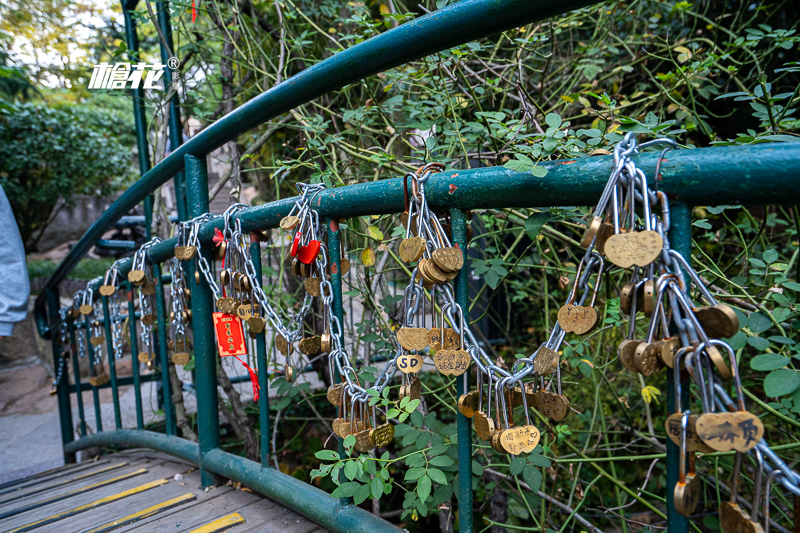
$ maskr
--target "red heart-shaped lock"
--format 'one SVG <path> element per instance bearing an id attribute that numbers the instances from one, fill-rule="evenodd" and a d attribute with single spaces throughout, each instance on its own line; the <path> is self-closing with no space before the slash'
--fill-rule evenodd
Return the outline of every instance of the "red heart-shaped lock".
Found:
<path id="1" fill-rule="evenodd" d="M 300 247 L 297 258 L 300 261 L 305 264 L 311 264 L 315 260 L 319 253 L 321 245 L 318 240 L 311 240 L 307 245 Z"/>
<path id="2" fill-rule="evenodd" d="M 293 258 L 297 255 L 300 242 L 301 234 L 300 232 L 297 232 L 294 238 L 290 251 L 290 254 Z"/>

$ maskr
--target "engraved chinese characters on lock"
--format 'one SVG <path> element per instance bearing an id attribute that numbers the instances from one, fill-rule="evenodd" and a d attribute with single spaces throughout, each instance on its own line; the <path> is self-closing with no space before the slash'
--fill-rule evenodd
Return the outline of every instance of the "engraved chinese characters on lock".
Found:
<path id="1" fill-rule="evenodd" d="M 457 376 L 466 372 L 469 367 L 471 359 L 468 353 L 463 350 L 450 350 L 444 349 L 438 351 L 434 357 L 434 364 L 439 372 L 446 375 L 453 375 Z"/>
<path id="2" fill-rule="evenodd" d="M 663 247 L 663 239 L 656 231 L 642 231 L 638 232 L 621 233 L 612 236 L 606 241 L 604 250 L 607 258 L 614 264 L 623 268 L 629 268 L 633 266 L 646 266 L 653 262 L 659 255 Z"/>
<path id="3" fill-rule="evenodd" d="M 764 432 L 763 424 L 757 416 L 746 411 L 738 411 L 729 413 L 707 413 L 699 416 L 696 422 L 696 432 L 705 444 L 718 451 L 729 451 L 733 450 L 744 452 L 751 450 L 762 439 Z"/>
<path id="4" fill-rule="evenodd" d="M 506 452 L 513 455 L 518 455 L 521 453 L 529 453 L 535 449 L 539 442 L 540 438 L 540 432 L 534 425 L 526 425 L 511 428 L 504 430 L 500 436 L 500 443 Z"/>

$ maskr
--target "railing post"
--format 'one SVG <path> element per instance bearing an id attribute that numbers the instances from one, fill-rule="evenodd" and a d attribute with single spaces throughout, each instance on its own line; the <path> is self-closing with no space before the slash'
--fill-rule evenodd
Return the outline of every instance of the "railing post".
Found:
<path id="1" fill-rule="evenodd" d="M 60 426 L 62 441 L 62 445 L 65 446 L 74 440 L 74 435 L 69 386 L 69 380 L 66 372 L 62 376 L 57 388 L 57 393 L 59 409 Z M 59 312 L 59 300 L 57 290 L 48 288 L 46 292 L 49 315 L 49 321 L 51 325 L 57 324 L 60 319 Z M 59 343 L 58 329 L 51 326 L 51 340 L 53 355 L 54 368 L 57 372 L 59 366 L 62 348 Z M 64 453 L 64 459 L 65 463 L 71 463 L 75 462 L 75 455 Z"/>
<path id="2" fill-rule="evenodd" d="M 270 438 L 269 397 L 268 389 L 269 385 L 268 377 L 269 373 L 267 364 L 266 349 L 266 335 L 265 330 L 256 335 L 255 343 L 256 347 L 256 358 L 260 391 L 259 400 L 260 432 L 261 436 L 260 445 L 261 468 L 269 468 Z M 260 232 L 252 232 L 250 250 L 257 278 L 256 282 L 261 285 L 263 281 L 260 242 Z M 261 309 L 261 315 L 265 317 L 265 310 Z"/>
<path id="3" fill-rule="evenodd" d="M 158 23 L 161 29 L 169 49 L 166 48 L 165 43 L 159 40 L 161 61 L 165 64 L 164 89 L 168 94 L 171 89 L 173 68 L 169 66 L 170 53 L 175 54 L 171 28 L 169 9 L 166 2 L 160 0 L 157 4 L 157 11 Z M 168 123 L 170 147 L 170 151 L 174 151 L 183 143 L 181 119 L 178 104 L 178 96 L 176 91 L 168 101 Z M 185 183 L 185 175 L 183 170 L 175 174 L 173 181 L 175 190 L 176 208 L 179 220 L 187 220 L 187 213 Z M 173 55 L 176 59 L 178 55 Z"/>
<path id="4" fill-rule="evenodd" d="M 330 266 L 332 290 L 333 314 L 339 321 L 342 336 L 341 341 L 344 344 L 343 315 L 342 282 L 340 265 L 341 263 L 341 236 L 338 219 L 332 219 L 328 221 L 328 250 L 331 264 Z M 345 450 L 342 438 L 337 436 L 338 452 L 340 457 L 345 457 Z M 334 384 L 341 381 L 341 377 L 334 366 L 334 376 L 330 376 Z M 352 498 L 340 498 L 341 505 L 350 505 L 352 502 Z M 339 478 L 340 482 L 346 482 L 347 478 L 344 475 L 344 469 L 341 469 Z M 333 327 L 331 323 L 331 333 L 334 334 Z"/>
<path id="5" fill-rule="evenodd" d="M 91 331 L 88 316 L 85 316 L 83 325 L 86 342 L 87 354 L 89 360 L 90 376 L 94 377 L 95 368 L 94 361 L 94 347 L 89 340 L 91 337 Z M 92 385 L 93 400 L 96 425 L 95 431 L 99 433 L 103 431 L 102 420 L 98 388 L 97 386 Z"/>
<path id="6" fill-rule="evenodd" d="M 666 447 L 667 483 L 666 488 L 667 510 L 667 530 L 671 533 L 687 533 L 689 529 L 689 519 L 679 514 L 674 507 L 673 498 L 674 488 L 679 478 L 680 454 L 679 447 L 673 443 L 670 439 L 666 439 Z M 669 235 L 670 247 L 679 253 L 691 264 L 692 223 L 692 208 L 684 203 L 670 202 L 670 226 Z M 667 415 L 675 412 L 675 386 L 673 372 L 669 371 L 667 375 L 666 405 Z M 689 404 L 689 391 L 690 383 L 687 374 L 681 373 L 681 403 L 685 406 Z"/>
<path id="7" fill-rule="evenodd" d="M 198 426 L 201 469 L 201 482 L 204 487 L 215 484 L 215 476 L 203 468 L 203 459 L 207 453 L 219 447 L 219 430 L 217 384 L 217 357 L 212 317 L 213 307 L 212 293 L 204 276 L 199 276 L 199 284 L 195 279 L 193 263 L 190 274 L 192 316 L 195 359 L 195 382 L 197 394 Z M 193 218 L 208 212 L 209 208 L 207 167 L 205 157 L 201 159 L 191 155 L 185 155 L 187 183 L 187 195 L 189 216 Z M 209 251 L 198 252 L 210 256 Z"/>
<path id="8" fill-rule="evenodd" d="M 101 295 L 104 317 L 104 329 L 108 354 L 110 382 L 112 391 L 112 398 L 114 410 L 115 424 L 115 429 L 122 429 L 120 407 L 117 380 L 113 342 L 112 335 L 110 310 L 107 296 Z"/>
<path id="9" fill-rule="evenodd" d="M 153 275 L 156 293 L 155 295 L 158 326 L 157 331 L 157 345 L 161 368 L 163 404 L 165 414 L 166 430 L 166 435 L 176 435 L 176 430 L 175 415 L 173 410 L 173 406 L 171 386 L 169 370 L 170 360 L 167 345 L 167 337 L 166 333 L 168 321 L 166 310 L 160 263 L 153 261 Z"/>
<path id="10" fill-rule="evenodd" d="M 80 431 L 81 437 L 85 437 L 87 435 L 85 415 L 83 402 L 79 361 L 77 351 L 77 346 L 74 327 L 75 328 L 74 320 L 69 317 L 68 325 L 69 329 L 70 341 L 72 348 L 72 359 L 74 379 L 74 383 L 76 390 L 76 397 L 77 401 L 80 426 Z"/>
<path id="11" fill-rule="evenodd" d="M 472 437 L 470 420 L 458 411 L 457 418 L 459 481 L 458 493 L 459 509 L 459 533 L 473 533 L 473 527 L 472 456 Z M 452 238 L 454 245 L 461 249 L 464 259 L 464 264 L 455 279 L 454 291 L 457 304 L 461 307 L 465 325 L 469 325 L 469 299 L 467 238 L 466 225 L 467 221 L 465 214 L 461 209 L 450 209 Z M 468 390 L 469 371 L 466 378 L 456 378 L 456 397 L 458 398 Z"/>
<path id="12" fill-rule="evenodd" d="M 128 309 L 128 316 L 130 343 L 132 362 L 133 381 L 135 401 L 137 425 L 137 429 L 142 430 L 144 427 L 139 369 L 140 363 L 138 359 L 138 342 L 134 303 L 133 296 L 135 288 L 130 282 L 126 282 L 126 290 Z"/>

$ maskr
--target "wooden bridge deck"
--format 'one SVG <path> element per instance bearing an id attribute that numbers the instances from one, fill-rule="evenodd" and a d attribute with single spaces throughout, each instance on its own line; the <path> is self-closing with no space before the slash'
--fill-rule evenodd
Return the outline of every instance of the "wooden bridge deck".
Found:
<path id="1" fill-rule="evenodd" d="M 200 488 L 200 475 L 196 467 L 173 457 L 150 451 L 137 451 L 100 457 L 97 461 L 69 465 L 19 480 L 0 485 L 0 532 L 5 533 L 28 531 L 70 533 L 100 533 L 110 531 L 145 533 L 160 532 L 190 533 L 243 532 L 320 533 L 327 531 L 305 518 L 262 496 L 227 485 L 218 486 L 206 491 Z"/>

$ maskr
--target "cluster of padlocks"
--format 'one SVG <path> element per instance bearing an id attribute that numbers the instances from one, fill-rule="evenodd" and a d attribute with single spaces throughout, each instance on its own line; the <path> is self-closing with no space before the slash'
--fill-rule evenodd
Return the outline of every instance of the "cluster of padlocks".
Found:
<path id="1" fill-rule="evenodd" d="M 800 479 L 764 442 L 761 419 L 746 410 L 735 354 L 724 340 L 740 330 L 734 310 L 716 301 L 686 260 L 669 243 L 670 212 L 666 194 L 650 187 L 646 176 L 631 157 L 645 146 L 658 143 L 675 144 L 665 139 L 639 145 L 630 133 L 614 150 L 614 167 L 581 243 L 586 250 L 578 266 L 571 290 L 546 341 L 530 356 L 517 359 L 511 368 L 490 358 L 477 341 L 456 298 L 452 283 L 465 264 L 465 250 L 450 242 L 450 224 L 429 208 L 424 189 L 429 178 L 444 169 L 441 164 L 429 164 L 405 175 L 406 207 L 400 218 L 406 232 L 399 246 L 399 257 L 414 268 L 403 294 L 403 320 L 395 334 L 397 350 L 370 387 L 363 386 L 344 345 L 343 328 L 333 310 L 332 263 L 313 201 L 324 185 L 301 185 L 292 211 L 279 222 L 291 239 L 288 257 L 293 275 L 303 278 L 304 296 L 299 308 L 292 313 L 269 301 L 251 256 L 259 252 L 260 233 L 244 234 L 237 213 L 245 206 L 234 204 L 222 215 L 222 227 L 213 238 L 213 249 L 201 250 L 200 227 L 216 217 L 206 215 L 178 224 L 174 258 L 169 261 L 171 304 L 168 347 L 174 364 L 185 365 L 190 361 L 191 292 L 181 263 L 194 262 L 195 283 L 206 282 L 213 294 L 217 310 L 213 315 L 220 357 L 248 355 L 248 339 L 264 333 L 268 322 L 276 334 L 275 345 L 285 358 L 284 377 L 291 382 L 301 360 L 294 350 L 309 358 L 327 354 L 331 376 L 338 375 L 341 381 L 328 389 L 327 398 L 338 410 L 332 428 L 338 437 L 355 436 L 355 449 L 361 453 L 391 443 L 395 429 L 387 419 L 380 425 L 374 399 L 401 373 L 399 398 L 419 399 L 422 392 L 420 373 L 429 357 L 438 373 L 463 379 L 465 394 L 458 398 L 458 412 L 472 419 L 477 436 L 499 452 L 515 455 L 532 452 L 540 441 L 540 430 L 531 422 L 531 407 L 555 423 L 570 413 L 570 401 L 562 392 L 560 348 L 567 335 L 587 335 L 598 325 L 598 314 L 594 307 L 600 283 L 612 264 L 631 274 L 620 295 L 620 312 L 628 317 L 626 336 L 616 351 L 623 368 L 648 377 L 665 368 L 674 373 L 676 409 L 666 420 L 666 435 L 681 449 L 681 474 L 673 496 L 677 511 L 689 517 L 699 502 L 700 481 L 695 472 L 695 452 L 735 451 L 734 497 L 720 511 L 723 531 L 757 530 L 758 513 L 747 514 L 736 504 L 735 495 L 742 454 L 752 453 L 766 477 L 766 492 L 773 478 L 798 495 Z M 146 252 L 161 241 L 154 239 L 137 250 L 127 277 L 137 294 L 140 331 L 139 361 L 154 367 L 153 327 L 159 319 L 153 301 L 159 283 Z M 74 298 L 74 307 L 63 312 L 63 319 L 84 317 L 84 327 L 77 329 L 78 354 L 92 357 L 92 385 L 100 385 L 108 380 L 103 364 L 103 309 L 94 301 L 93 282 Z M 108 353 L 122 357 L 122 332 L 118 261 L 107 272 L 98 291 L 109 298 L 111 340 Z M 303 323 L 314 299 L 319 297 L 324 326 L 320 332 L 309 332 Z M 682 377 L 688 375 L 700 393 L 700 406 L 680 405 Z M 346 258 L 339 257 L 335 274 L 345 274 L 350 267 Z M 644 338 L 637 335 L 637 316 L 645 316 Z M 258 387 L 255 371 L 242 361 L 250 372 L 257 399 Z M 218 275 L 206 257 L 211 256 L 221 264 Z M 469 391 L 470 368 L 475 366 L 475 386 Z M 61 330 L 62 343 L 70 343 L 68 330 Z M 733 401 L 725 390 L 729 383 L 736 393 Z M 64 371 L 64 361 L 58 367 L 56 385 Z M 696 305 L 692 295 L 700 295 L 703 305 Z M 522 407 L 522 416 L 514 418 L 516 408 Z M 129 316 L 135 309 L 129 295 Z M 464 231 L 470 239 L 469 221 Z"/>

